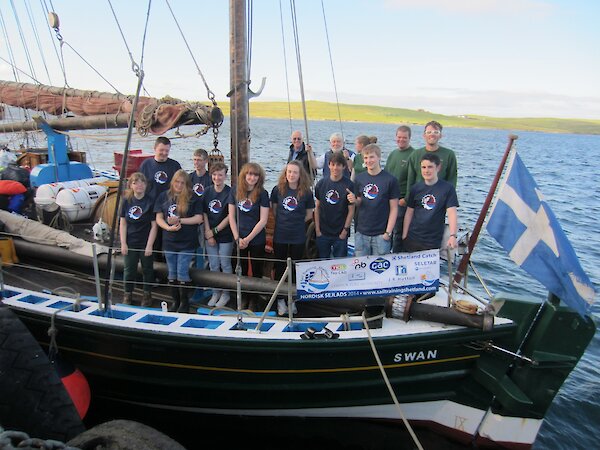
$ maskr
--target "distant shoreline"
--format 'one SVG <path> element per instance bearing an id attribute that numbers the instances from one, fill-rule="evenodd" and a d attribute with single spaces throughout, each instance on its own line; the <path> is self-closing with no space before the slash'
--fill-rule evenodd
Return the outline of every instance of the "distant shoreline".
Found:
<path id="1" fill-rule="evenodd" d="M 439 114 L 423 110 L 414 110 L 379 106 L 363 105 L 339 104 L 342 121 L 353 122 L 388 123 L 414 125 L 423 125 L 431 120 L 437 120 L 445 126 L 468 128 L 479 128 L 521 131 L 535 131 L 551 133 L 566 133 L 600 135 L 600 120 L 584 119 L 536 118 L 499 118 L 477 115 L 462 115 L 456 116 Z M 263 102 L 255 100 L 250 103 L 250 117 L 257 118 L 289 119 L 291 108 L 291 114 L 293 119 L 301 120 L 303 116 L 300 102 L 293 102 L 288 106 L 288 102 Z M 338 109 L 335 103 L 316 101 L 307 101 L 306 106 L 309 120 L 338 120 Z M 219 104 L 225 114 L 229 115 L 229 105 L 226 101 Z"/>

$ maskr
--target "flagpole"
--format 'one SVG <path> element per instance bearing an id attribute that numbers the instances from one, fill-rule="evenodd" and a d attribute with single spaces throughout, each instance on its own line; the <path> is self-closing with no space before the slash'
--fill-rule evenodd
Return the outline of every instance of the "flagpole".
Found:
<path id="1" fill-rule="evenodd" d="M 460 262 L 454 277 L 454 282 L 459 284 L 465 274 L 471 255 L 488 212 L 491 203 L 496 190 L 507 160 L 513 147 L 514 141 L 518 139 L 518 135 L 510 134 L 508 143 L 494 179 L 481 210 L 479 216 L 469 240 L 467 251 L 463 256 Z"/>

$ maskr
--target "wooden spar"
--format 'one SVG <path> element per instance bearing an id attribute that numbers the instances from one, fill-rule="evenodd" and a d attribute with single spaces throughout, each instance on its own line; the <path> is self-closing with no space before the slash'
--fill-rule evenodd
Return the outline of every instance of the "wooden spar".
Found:
<path id="1" fill-rule="evenodd" d="M 242 165 L 249 161 L 249 95 L 248 91 L 247 40 L 246 0 L 230 0 L 230 91 L 231 161 L 231 173 L 232 183 L 236 177 Z"/>
<path id="2" fill-rule="evenodd" d="M 479 215 L 478 219 L 468 242 L 468 250 L 463 256 L 460 262 L 454 277 L 454 282 L 459 284 L 466 272 L 466 269 L 480 232 L 486 217 L 494 195 L 505 165 L 515 140 L 517 140 L 518 136 L 511 134 L 506 148 L 504 154 L 497 171 Z"/>
<path id="3" fill-rule="evenodd" d="M 60 116 L 66 112 L 74 113 L 75 117 L 59 118 L 49 122 L 52 128 L 61 130 L 117 128 L 124 128 L 128 126 L 132 105 L 133 97 L 115 94 L 75 89 L 67 89 L 50 86 L 0 81 L 0 102 L 15 107 L 47 112 L 55 116 Z M 148 133 L 160 135 L 172 128 L 184 125 L 201 124 L 216 126 L 222 122 L 223 116 L 221 111 L 217 106 L 201 104 L 196 102 L 184 102 L 173 99 L 163 100 L 147 97 L 139 97 L 135 120 L 135 127 L 142 136 Z M 1 125 L 0 132 L 29 131 L 37 129 L 35 125 L 15 123 Z"/>
<path id="4" fill-rule="evenodd" d="M 45 92 L 51 94 L 60 96 L 73 97 L 93 98 L 113 100 L 124 101 L 131 101 L 133 97 L 127 95 L 90 90 L 84 90 L 80 89 L 59 87 L 39 84 L 24 83 L 0 80 L 0 88 L 12 88 L 18 90 L 28 89 L 40 92 Z M 145 99 L 149 97 L 141 97 Z"/>
<path id="5" fill-rule="evenodd" d="M 62 131 L 72 130 L 101 129 L 126 128 L 128 125 L 130 114 L 125 113 L 113 114 L 97 116 L 72 117 L 66 118 L 60 118 L 47 121 L 48 125 L 55 130 Z M 28 131 L 34 131 L 40 129 L 39 125 L 33 121 L 28 122 L 19 122 L 0 124 L 0 132 L 4 133 Z"/>

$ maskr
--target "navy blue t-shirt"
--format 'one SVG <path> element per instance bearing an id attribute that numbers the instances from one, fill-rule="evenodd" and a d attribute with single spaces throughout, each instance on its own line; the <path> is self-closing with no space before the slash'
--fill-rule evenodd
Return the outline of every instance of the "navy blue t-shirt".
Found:
<path id="1" fill-rule="evenodd" d="M 228 215 L 228 201 L 231 189 L 228 185 L 224 185 L 223 189 L 220 193 L 215 190 L 214 186 L 210 186 L 205 192 L 203 196 L 204 211 L 207 215 L 210 228 L 212 229 L 221 223 Z M 227 243 L 233 241 L 233 235 L 228 224 L 225 229 L 219 231 L 215 238 L 218 243 Z"/>
<path id="2" fill-rule="evenodd" d="M 407 201 L 407 207 L 414 208 L 414 213 L 408 233 L 407 238 L 418 242 L 430 248 L 440 248 L 441 243 L 443 236 L 446 212 L 447 208 L 459 206 L 456 191 L 452 184 L 444 180 L 439 179 L 434 185 L 429 186 L 422 181 L 415 184 L 411 189 Z"/>
<path id="3" fill-rule="evenodd" d="M 212 185 L 212 179 L 209 173 L 205 171 L 205 174 L 201 176 L 197 175 L 196 170 L 189 173 L 192 186 L 192 190 L 198 198 L 201 198 L 208 187 Z"/>
<path id="4" fill-rule="evenodd" d="M 144 161 L 141 165 L 139 171 L 143 173 L 147 179 L 147 184 L 146 193 L 156 200 L 160 194 L 168 189 L 173 176 L 177 170 L 181 169 L 179 162 L 169 158 L 164 162 L 158 162 L 153 158 Z"/>
<path id="5" fill-rule="evenodd" d="M 235 197 L 235 193 L 232 189 L 228 204 L 236 205 L 237 207 L 238 232 L 240 237 L 243 238 L 249 235 L 260 220 L 260 213 L 261 207 L 270 208 L 269 197 L 267 191 L 263 189 L 259 197 L 258 202 L 254 203 L 248 198 L 240 201 L 237 201 Z M 266 242 L 266 233 L 264 227 L 254 238 L 249 245 L 264 245 Z"/>
<path id="6" fill-rule="evenodd" d="M 354 183 L 347 178 L 343 177 L 338 181 L 333 181 L 330 177 L 319 180 L 315 188 L 315 198 L 320 201 L 319 214 L 320 231 L 322 235 L 330 237 L 338 237 L 343 230 L 348 212 L 347 189 L 354 192 Z"/>
<path id="7" fill-rule="evenodd" d="M 198 238 L 197 225 L 182 224 L 180 230 L 175 232 L 162 229 L 163 251 L 194 251 L 198 246 Z M 162 192 L 159 196 L 154 205 L 154 212 L 163 214 L 164 221 L 167 221 L 168 217 L 178 216 L 181 218 L 188 218 L 203 212 L 201 201 L 192 196 L 188 205 L 188 209 L 185 215 L 181 216 L 177 210 L 177 205 L 175 200 L 169 199 L 168 192 Z"/>
<path id="8" fill-rule="evenodd" d="M 313 195 L 311 190 L 298 199 L 297 190 L 288 188 L 286 195 L 281 195 L 276 185 L 271 192 L 270 201 L 274 206 L 276 214 L 274 237 L 273 239 L 275 243 L 288 244 L 299 244 L 304 243 L 306 239 L 305 232 L 305 218 L 307 209 L 314 209 L 315 205 Z"/>
<path id="9" fill-rule="evenodd" d="M 383 234 L 386 230 L 390 209 L 389 201 L 392 199 L 398 200 L 400 196 L 398 180 L 392 175 L 384 170 L 381 170 L 377 175 L 373 176 L 366 171 L 358 174 L 355 180 L 356 196 L 362 198 L 359 208 L 358 220 L 356 231 L 368 236 L 375 236 Z"/>
<path id="10" fill-rule="evenodd" d="M 133 249 L 145 249 L 151 228 L 151 223 L 155 218 L 155 214 L 153 209 L 154 203 L 151 197 L 146 195 L 141 199 L 137 199 L 134 195 L 128 200 L 124 198 L 120 217 L 125 218 L 127 225 L 126 242 L 127 246 Z"/>
<path id="11" fill-rule="evenodd" d="M 329 151 L 325 153 L 323 169 L 322 174 L 324 178 L 330 178 L 330 174 L 329 163 L 330 160 L 333 155 L 333 150 L 329 150 Z M 351 176 L 351 172 L 346 165 L 343 172 L 343 177 L 350 178 Z M 349 152 L 351 160 L 355 156 L 355 152 L 344 148 L 342 151 L 346 150 Z"/>

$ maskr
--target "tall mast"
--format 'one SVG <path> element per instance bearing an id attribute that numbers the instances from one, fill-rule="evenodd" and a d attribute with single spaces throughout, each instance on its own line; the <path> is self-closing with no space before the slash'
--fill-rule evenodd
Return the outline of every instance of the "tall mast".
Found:
<path id="1" fill-rule="evenodd" d="M 247 33 L 246 0 L 230 0 L 230 100 L 231 142 L 231 166 L 232 180 L 234 179 L 242 165 L 248 161 L 249 157 L 249 108 L 248 103 L 249 99 L 248 84 L 249 86 L 247 63 Z"/>

